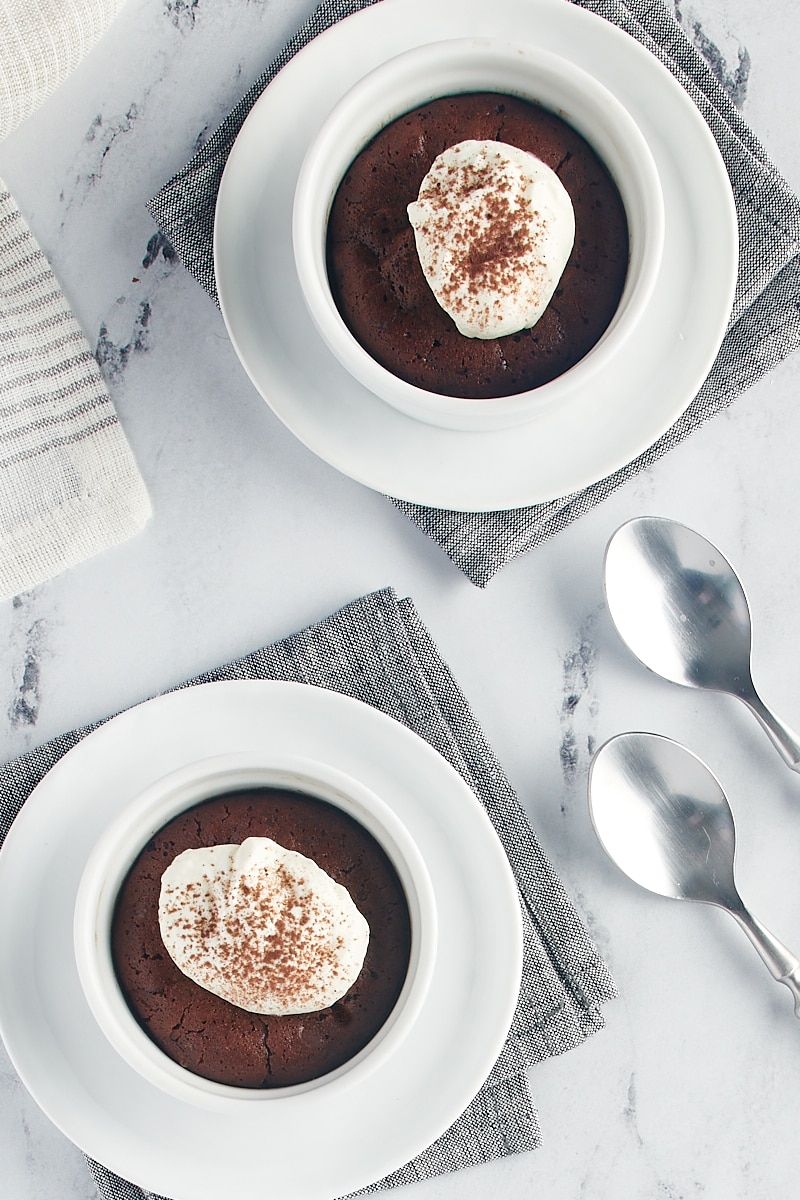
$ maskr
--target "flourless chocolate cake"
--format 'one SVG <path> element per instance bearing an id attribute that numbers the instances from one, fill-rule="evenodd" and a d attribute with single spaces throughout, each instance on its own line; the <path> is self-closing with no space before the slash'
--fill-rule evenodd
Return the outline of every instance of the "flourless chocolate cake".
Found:
<path id="1" fill-rule="evenodd" d="M 371 1040 L 387 1019 L 402 989 L 409 963 L 411 931 L 404 889 L 387 855 L 368 831 L 341 810 L 313 797 L 296 792 L 261 788 L 215 797 L 179 815 L 156 834 L 138 856 L 120 891 L 112 925 L 112 952 L 117 975 L 128 1005 L 146 1032 L 165 1053 L 193 1073 L 218 1082 L 248 1088 L 277 1088 L 318 1078 L 349 1060 Z M 159 927 L 158 907 L 162 872 L 185 849 L 241 843 L 250 836 L 270 838 L 287 849 L 304 854 L 345 887 L 370 927 L 369 943 L 361 974 L 343 997 L 326 1010 L 295 1015 L 260 1016 L 233 1005 L 196 984 L 179 970 L 165 949 Z"/>
<path id="2" fill-rule="evenodd" d="M 336 192 L 329 221 L 327 246 L 328 272 L 335 301 L 352 334 L 377 361 L 403 380 L 437 393 L 468 398 L 488 398 L 515 394 L 542 385 L 567 371 L 595 345 L 614 316 L 623 290 L 628 264 L 628 232 L 623 203 L 609 172 L 587 141 L 556 114 L 523 99 L 495 93 L 467 93 L 440 98 L 409 112 L 383 129 L 354 161 Z M 504 142 L 532 153 L 555 171 L 572 200 L 576 226 L 574 247 L 553 298 L 534 327 L 493 339 L 465 337 L 437 302 L 422 272 L 407 211 L 435 158 L 447 148 L 468 139 Z"/>

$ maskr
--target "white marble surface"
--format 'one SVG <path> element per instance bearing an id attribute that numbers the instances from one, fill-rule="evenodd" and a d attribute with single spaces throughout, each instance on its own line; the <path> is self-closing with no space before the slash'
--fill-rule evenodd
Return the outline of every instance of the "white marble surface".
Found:
<path id="1" fill-rule="evenodd" d="M 97 718 L 323 616 L 361 593 L 388 584 L 411 596 L 471 702 L 616 977 L 621 996 L 607 1007 L 607 1028 L 578 1050 L 535 1068 L 531 1079 L 544 1137 L 540 1150 L 407 1190 L 420 1200 L 542 1196 L 551 1199 L 757 1200 L 789 1189 L 796 1175 L 800 1033 L 787 991 L 774 984 L 732 921 L 718 911 L 660 901 L 629 884 L 603 856 L 587 820 L 586 778 L 591 746 L 625 728 L 651 728 L 678 737 L 704 756 L 727 788 L 739 823 L 739 886 L 755 912 L 789 944 L 800 947 L 800 779 L 786 769 L 745 710 L 724 697 L 687 692 L 648 675 L 620 645 L 603 606 L 600 571 L 605 542 L 620 522 L 642 512 L 674 516 L 714 539 L 741 570 L 755 613 L 755 680 L 786 721 L 800 728 L 797 610 L 800 564 L 791 536 L 800 519 L 796 447 L 800 438 L 800 360 L 790 359 L 676 451 L 542 548 L 506 567 L 484 592 L 476 589 L 386 500 L 334 472 L 292 439 L 261 401 L 240 369 L 217 311 L 182 268 L 159 253 L 144 204 L 216 124 L 309 11 L 314 0 L 130 0 L 116 24 L 62 90 L 0 147 L 0 168 L 93 343 L 100 345 L 110 388 L 153 498 L 155 515 L 142 536 L 0 607 L 0 756 L 5 759 L 64 729 Z M 743 112 L 794 187 L 800 187 L 798 140 L 800 11 L 794 0 L 777 0 L 763 9 L 744 0 L 700 0 L 679 4 L 686 29 L 719 49 L 721 66 L 735 76 Z M 95 1194 L 81 1155 L 40 1113 L 0 1051 L 0 1174 L 8 1200 L 90 1200 Z M 566 767 L 562 747 L 574 748 L 574 765 Z"/>

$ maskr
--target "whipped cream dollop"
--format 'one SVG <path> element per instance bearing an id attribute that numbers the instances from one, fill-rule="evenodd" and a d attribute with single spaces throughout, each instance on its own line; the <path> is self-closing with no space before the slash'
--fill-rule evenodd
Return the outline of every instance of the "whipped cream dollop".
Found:
<path id="1" fill-rule="evenodd" d="M 349 990 L 361 971 L 369 940 L 369 927 L 347 890 L 310 859 L 265 837 L 249 837 L 240 845 L 219 845 L 183 851 L 162 874 L 158 921 L 164 946 L 180 970 L 200 986 L 243 1009 L 266 1016 L 312 1012 L 331 1006 Z"/>
<path id="2" fill-rule="evenodd" d="M 422 270 L 439 304 L 452 318 L 460 332 L 467 337 L 496 338 L 532 327 L 541 317 L 553 295 L 573 247 L 575 227 L 573 206 L 568 193 L 554 171 L 532 154 L 508 144 L 485 140 L 466 140 L 448 148 L 436 158 L 421 184 L 417 200 L 407 206 Z"/>

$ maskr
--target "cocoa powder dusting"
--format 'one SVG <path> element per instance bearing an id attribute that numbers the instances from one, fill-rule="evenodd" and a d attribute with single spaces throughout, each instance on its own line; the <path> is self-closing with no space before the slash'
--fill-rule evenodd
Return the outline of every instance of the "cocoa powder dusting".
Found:
<path id="1" fill-rule="evenodd" d="M 239 897 L 247 901 L 246 909 L 236 902 L 234 891 L 238 881 L 223 875 L 214 879 L 214 887 L 219 890 L 221 904 L 197 905 L 196 884 L 170 892 L 164 911 L 197 945 L 187 962 L 201 974 L 214 975 L 213 958 L 220 955 L 226 960 L 226 978 L 232 1001 L 245 1008 L 252 1008 L 252 998 L 265 991 L 280 998 L 287 1007 L 305 996 L 322 973 L 334 981 L 342 976 L 338 952 L 344 943 L 333 932 L 334 924 L 330 912 L 307 890 L 305 879 L 295 877 L 280 863 L 275 870 L 253 883 L 238 880 Z"/>
<path id="2" fill-rule="evenodd" d="M 442 242 L 449 242 L 451 251 L 451 268 L 449 279 L 441 284 L 442 297 L 449 306 L 458 294 L 466 292 L 474 301 L 482 292 L 494 295 L 482 317 L 476 316 L 477 323 L 486 328 L 494 315 L 502 310 L 504 298 L 515 295 L 518 284 L 520 260 L 532 250 L 531 225 L 541 226 L 538 213 L 532 212 L 530 206 L 514 200 L 511 182 L 507 174 L 499 174 L 495 163 L 488 162 L 449 165 L 431 189 L 436 203 L 437 214 L 426 224 L 428 233 Z M 470 196 L 479 203 L 466 221 L 460 209 Z"/>
<path id="3" fill-rule="evenodd" d="M 408 912 L 402 886 L 384 853 L 367 831 L 345 813 L 309 796 L 272 789 L 256 789 L 215 797 L 175 818 L 148 843 L 123 884 L 115 909 L 112 938 L 115 969 L 128 1005 L 145 1032 L 167 1055 L 198 1076 L 244 1088 L 281 1088 L 324 1075 L 352 1057 L 373 1037 L 391 1010 L 404 980 L 411 948 Z M 309 857 L 350 890 L 373 932 L 360 976 L 347 993 L 330 1008 L 310 1013 L 263 1017 L 247 1011 L 206 990 L 180 971 L 165 947 L 159 928 L 158 911 L 161 878 L 165 865 L 186 849 L 242 842 L 249 836 L 268 837 Z M 228 975 L 238 952 L 231 944 L 225 952 L 216 944 L 216 967 Z M 203 890 L 198 880 L 186 881 L 196 900 Z M 206 928 L 220 915 L 205 913 Z M 240 881 L 250 888 L 253 877 Z M 309 924 L 305 912 L 299 923 Z"/>

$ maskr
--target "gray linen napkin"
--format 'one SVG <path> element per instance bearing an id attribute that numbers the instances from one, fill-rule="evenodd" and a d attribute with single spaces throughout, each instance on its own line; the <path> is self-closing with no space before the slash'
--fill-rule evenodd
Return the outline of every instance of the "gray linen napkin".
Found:
<path id="1" fill-rule="evenodd" d="M 732 182 L 739 216 L 741 257 L 736 302 L 728 333 L 708 378 L 685 414 L 659 441 L 631 463 L 592 486 L 550 502 L 511 510 L 476 514 L 435 509 L 395 499 L 396 505 L 440 546 L 475 585 L 484 586 L 503 565 L 549 538 L 654 462 L 717 413 L 800 344 L 800 201 L 790 190 L 739 113 L 707 61 L 690 42 L 662 0 L 572 0 L 617 25 L 641 42 L 672 71 L 697 105 L 716 138 Z M 303 45 L 343 16 L 368 6 L 374 0 L 326 0 L 241 100 L 210 140 L 149 204 L 149 209 L 189 270 L 215 299 L 212 251 L 213 215 L 219 183 L 228 153 L 247 114 L 265 86 Z"/>
<path id="2" fill-rule="evenodd" d="M 398 720 L 427 740 L 455 767 L 483 803 L 507 853 L 518 883 L 524 931 L 523 977 L 518 1005 L 506 1044 L 488 1080 L 467 1110 L 435 1144 L 400 1170 L 366 1191 L 407 1183 L 534 1148 L 541 1139 L 527 1084 L 526 1067 L 572 1048 L 603 1025 L 599 1006 L 614 995 L 613 982 L 527 821 L 521 805 L 449 669 L 440 656 L 410 600 L 399 600 L 390 588 L 367 595 L 303 631 L 203 675 L 188 684 L 237 679 L 278 679 L 309 683 L 356 697 Z M 87 733 L 89 728 L 65 734 L 0 768 L 0 840 L 5 836 L 16 813 L 49 768 Z M 108 1200 L 146 1200 L 149 1195 L 90 1160 L 89 1166 L 101 1195 Z"/>

